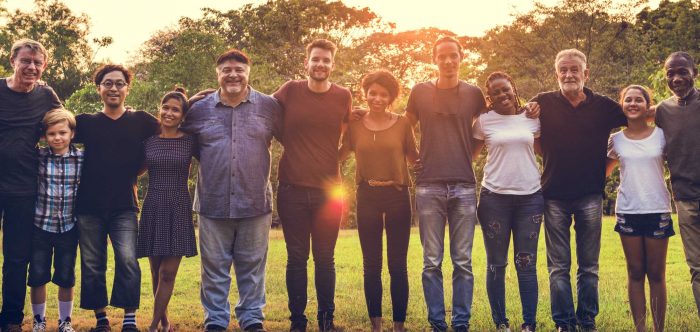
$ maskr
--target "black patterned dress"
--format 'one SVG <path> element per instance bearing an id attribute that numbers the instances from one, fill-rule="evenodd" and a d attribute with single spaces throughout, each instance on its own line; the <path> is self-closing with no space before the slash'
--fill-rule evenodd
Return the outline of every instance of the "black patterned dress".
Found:
<path id="1" fill-rule="evenodd" d="M 189 257 L 197 255 L 196 242 L 191 208 L 192 204 L 188 189 L 188 178 L 192 157 L 196 150 L 196 142 L 193 136 L 186 134 L 179 138 L 162 138 L 157 135 L 147 139 L 144 144 L 145 161 L 149 176 L 147 193 L 143 204 L 138 233 L 137 252 L 137 257 L 168 256 L 185 256 Z"/>

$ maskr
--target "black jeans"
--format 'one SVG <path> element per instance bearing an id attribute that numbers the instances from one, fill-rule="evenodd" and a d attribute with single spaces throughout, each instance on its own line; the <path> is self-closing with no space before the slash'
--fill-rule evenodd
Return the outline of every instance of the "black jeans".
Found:
<path id="1" fill-rule="evenodd" d="M 411 218 L 411 204 L 408 189 L 402 186 L 400 190 L 393 186 L 385 187 L 372 187 L 367 184 L 360 184 L 357 190 L 357 217 L 358 231 L 363 255 L 365 296 L 369 317 L 382 317 L 382 284 L 381 277 L 382 271 L 383 245 L 382 236 L 386 227 L 387 245 L 387 259 L 390 277 L 390 289 L 392 302 L 393 322 L 405 322 L 409 289 L 407 273 L 407 254 L 410 236 Z"/>
<path id="2" fill-rule="evenodd" d="M 293 326 L 306 326 L 307 319 L 304 313 L 307 302 L 307 264 L 311 248 L 315 266 L 315 282 L 318 305 L 318 320 L 320 325 L 333 320 L 335 288 L 335 278 L 334 251 L 338 235 L 342 212 L 343 204 L 342 200 L 335 200 L 324 189 L 304 187 L 280 183 L 278 189 L 278 213 L 282 224 L 288 257 L 286 271 L 286 282 L 289 299 L 288 306 L 291 314 L 290 319 Z"/>
<path id="3" fill-rule="evenodd" d="M 9 324 L 21 324 L 24 316 L 23 312 L 26 294 L 26 287 L 28 268 L 31 254 L 32 236 L 34 230 L 35 196 L 17 197 L 0 195 L 0 215 L 2 219 L 3 243 L 3 251 L 4 259 L 2 269 L 2 309 L 0 313 L 0 327 Z"/>

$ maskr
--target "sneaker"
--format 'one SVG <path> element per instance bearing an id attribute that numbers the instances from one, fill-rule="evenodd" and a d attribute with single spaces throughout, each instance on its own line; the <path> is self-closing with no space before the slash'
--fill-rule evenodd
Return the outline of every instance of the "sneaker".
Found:
<path id="1" fill-rule="evenodd" d="M 73 328 L 71 324 L 71 318 L 67 316 L 66 320 L 63 321 L 59 320 L 58 323 L 58 331 L 61 332 L 76 332 Z"/>
<path id="2" fill-rule="evenodd" d="M 564 325 L 566 326 L 557 326 L 557 330 L 555 331 L 560 332 L 567 332 L 574 331 L 570 329 L 568 325 Z"/>
<path id="3" fill-rule="evenodd" d="M 245 332 L 266 332 L 268 331 L 264 329 L 262 323 L 255 323 L 249 325 L 243 329 L 244 331 Z"/>
<path id="4" fill-rule="evenodd" d="M 136 325 L 132 324 L 126 324 L 128 325 L 123 325 L 121 329 L 121 332 L 139 332 L 139 330 Z"/>
<path id="5" fill-rule="evenodd" d="M 211 325 L 207 325 L 204 331 L 205 332 L 225 332 L 226 330 L 226 328 L 224 327 L 212 324 Z"/>
<path id="6" fill-rule="evenodd" d="M 533 332 L 535 331 L 535 327 L 531 325 L 527 324 L 522 324 L 521 327 L 521 332 Z"/>
<path id="7" fill-rule="evenodd" d="M 46 330 L 46 321 L 42 319 L 39 315 L 35 315 L 34 318 L 33 323 L 33 327 L 32 332 L 45 332 Z M 11 330 L 8 325 L 8 327 L 5 331 L 11 331 Z M 19 332 L 20 330 L 21 332 L 21 326 L 20 328 Z"/>
<path id="8" fill-rule="evenodd" d="M 511 332 L 510 328 L 509 330 L 509 325 L 505 324 L 499 324 L 496 331 L 499 332 Z"/>

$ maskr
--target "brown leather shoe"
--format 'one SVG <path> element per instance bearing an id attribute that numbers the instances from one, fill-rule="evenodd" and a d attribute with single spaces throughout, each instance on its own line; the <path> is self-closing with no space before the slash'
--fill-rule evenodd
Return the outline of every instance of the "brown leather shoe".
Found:
<path id="1" fill-rule="evenodd" d="M 104 324 L 100 324 L 102 325 L 98 325 L 90 330 L 90 332 L 111 332 L 111 328 L 110 325 Z"/>
<path id="2" fill-rule="evenodd" d="M 21 324 L 9 324 L 2 329 L 3 332 L 22 332 Z"/>

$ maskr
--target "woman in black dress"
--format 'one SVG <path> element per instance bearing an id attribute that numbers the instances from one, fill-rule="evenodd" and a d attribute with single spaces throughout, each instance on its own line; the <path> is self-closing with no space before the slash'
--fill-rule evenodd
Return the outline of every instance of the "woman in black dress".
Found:
<path id="1" fill-rule="evenodd" d="M 194 137 L 179 130 L 180 125 L 188 109 L 187 99 L 183 90 L 179 88 L 167 93 L 162 99 L 159 114 L 161 133 L 148 138 L 144 144 L 145 161 L 149 176 L 147 195 L 144 200 L 139 229 L 137 248 L 137 257 L 149 257 L 155 300 L 153 318 L 148 331 L 156 332 L 160 323 L 161 331 L 171 331 L 172 329 L 167 317 L 167 306 L 173 291 L 175 279 L 182 256 L 191 257 L 197 254 L 195 237 L 191 209 L 191 201 L 188 189 L 188 181 L 191 159 L 195 152 L 196 146 Z"/>

